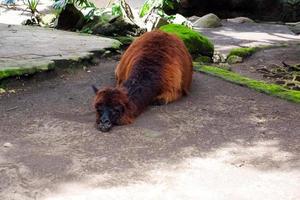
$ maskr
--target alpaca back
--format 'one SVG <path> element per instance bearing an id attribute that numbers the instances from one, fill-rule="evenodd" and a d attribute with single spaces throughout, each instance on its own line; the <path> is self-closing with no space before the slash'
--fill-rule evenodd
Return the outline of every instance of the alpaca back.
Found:
<path id="1" fill-rule="evenodd" d="M 191 84 L 192 76 L 192 59 L 187 49 L 182 41 L 174 35 L 158 31 L 147 32 L 133 42 L 123 55 L 120 62 L 115 71 L 118 86 L 126 86 L 131 92 L 141 90 L 141 91 L 152 92 L 151 95 L 145 95 L 145 98 L 152 98 L 151 101 L 156 100 L 162 100 L 166 103 L 173 101 L 177 99 L 188 92 Z M 138 89 L 130 90 L 130 87 L 141 87 Z"/>

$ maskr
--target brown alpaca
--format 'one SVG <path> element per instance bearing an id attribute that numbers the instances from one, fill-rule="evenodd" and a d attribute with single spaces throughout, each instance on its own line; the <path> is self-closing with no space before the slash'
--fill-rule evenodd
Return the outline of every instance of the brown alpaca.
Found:
<path id="1" fill-rule="evenodd" d="M 120 62 L 117 67 L 115 73 L 117 84 L 116 88 L 107 88 L 100 91 L 94 87 L 96 95 L 94 102 L 94 106 L 97 112 L 96 121 L 97 128 L 104 132 L 109 131 L 113 125 L 123 125 L 131 123 L 148 105 L 153 104 L 159 105 L 168 103 L 176 100 L 182 96 L 188 94 L 192 79 L 192 59 L 187 49 L 182 41 L 174 35 L 168 34 L 158 30 L 150 32 L 144 34 L 133 42 L 126 51 L 122 57 Z"/>

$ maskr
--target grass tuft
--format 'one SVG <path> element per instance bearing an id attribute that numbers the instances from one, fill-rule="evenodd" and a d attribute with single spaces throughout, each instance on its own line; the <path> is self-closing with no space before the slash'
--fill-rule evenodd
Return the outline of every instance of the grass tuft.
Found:
<path id="1" fill-rule="evenodd" d="M 194 63 L 195 67 L 195 70 L 201 72 L 215 76 L 236 84 L 247 87 L 266 94 L 284 99 L 297 103 L 300 103 L 300 91 L 292 90 L 287 89 L 281 86 L 274 84 L 272 84 L 261 81 L 251 79 L 230 71 L 222 69 L 217 67 L 209 66 L 202 66 L 198 64 L 200 63 Z"/>

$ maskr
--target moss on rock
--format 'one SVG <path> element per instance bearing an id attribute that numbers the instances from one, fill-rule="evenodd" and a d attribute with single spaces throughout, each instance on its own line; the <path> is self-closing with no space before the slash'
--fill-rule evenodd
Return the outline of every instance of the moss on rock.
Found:
<path id="1" fill-rule="evenodd" d="M 131 36 L 116 36 L 118 37 L 113 37 L 113 39 L 115 39 L 119 41 L 120 43 L 121 41 L 122 46 L 127 46 L 131 44 L 134 40 L 135 38 Z"/>
<path id="2" fill-rule="evenodd" d="M 243 61 L 243 57 L 241 57 L 236 55 L 232 55 L 227 58 L 227 63 L 231 64 L 242 63 Z"/>
<path id="3" fill-rule="evenodd" d="M 200 55 L 205 56 L 212 57 L 214 53 L 214 46 L 212 42 L 205 36 L 200 33 L 193 30 L 185 26 L 176 24 L 170 24 L 159 27 L 162 31 L 173 34 L 177 36 L 183 40 L 186 46 L 193 57 L 199 57 Z"/>
<path id="4" fill-rule="evenodd" d="M 214 28 L 222 26 L 221 21 L 219 17 L 212 13 L 208 14 L 200 18 L 196 21 L 193 24 L 193 26 L 204 28 Z"/>
<path id="5" fill-rule="evenodd" d="M 200 56 L 196 58 L 195 61 L 195 62 L 204 63 L 212 63 L 212 58 L 207 56 Z"/>
<path id="6" fill-rule="evenodd" d="M 227 57 L 229 58 L 231 56 L 238 56 L 244 58 L 248 57 L 255 53 L 258 49 L 259 48 L 253 47 L 243 47 L 241 48 L 235 48 L 231 50 Z"/>
<path id="7" fill-rule="evenodd" d="M 0 71 L 0 79 L 3 79 L 8 77 L 25 75 L 32 74 L 39 72 L 46 71 L 54 68 L 54 63 L 52 62 L 48 63 L 34 66 L 29 66 L 31 65 L 25 66 L 20 66 L 14 67 L 2 68 Z"/>

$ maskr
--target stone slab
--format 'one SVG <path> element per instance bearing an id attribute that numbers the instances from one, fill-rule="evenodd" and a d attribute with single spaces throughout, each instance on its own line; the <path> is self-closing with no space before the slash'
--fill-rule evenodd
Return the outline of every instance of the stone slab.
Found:
<path id="1" fill-rule="evenodd" d="M 93 52 L 102 51 L 107 48 L 118 48 L 120 43 L 116 40 L 102 37 L 58 30 L 36 27 L 0 24 L 0 79 L 10 76 L 20 75 L 24 73 L 33 73 L 37 71 L 55 67 L 55 61 L 62 60 L 71 60 L 78 61 L 81 59 L 93 56 Z"/>

